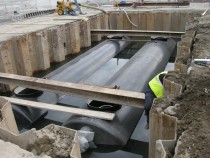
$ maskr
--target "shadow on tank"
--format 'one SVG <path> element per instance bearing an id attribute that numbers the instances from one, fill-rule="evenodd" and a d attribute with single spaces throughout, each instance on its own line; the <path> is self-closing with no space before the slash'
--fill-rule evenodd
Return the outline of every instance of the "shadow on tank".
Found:
<path id="1" fill-rule="evenodd" d="M 33 123 L 39 119 L 40 119 L 46 116 L 47 114 L 47 110 L 37 109 L 39 108 L 34 108 L 12 104 L 12 107 L 13 111 L 18 127 L 19 130 L 30 127 Z M 14 94 L 16 95 L 12 96 L 16 98 L 24 99 L 37 100 L 35 99 L 43 94 L 43 91 L 36 90 L 27 88 L 18 87 L 14 90 Z"/>

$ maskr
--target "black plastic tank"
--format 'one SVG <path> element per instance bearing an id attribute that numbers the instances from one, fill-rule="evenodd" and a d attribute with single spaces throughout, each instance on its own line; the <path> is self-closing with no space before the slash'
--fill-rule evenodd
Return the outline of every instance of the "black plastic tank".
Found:
<path id="1" fill-rule="evenodd" d="M 148 83 L 155 75 L 164 70 L 173 51 L 175 47 L 176 43 L 173 39 L 161 39 L 157 40 L 153 40 L 145 44 L 125 65 L 104 85 L 107 86 L 114 87 L 116 84 L 120 89 L 125 90 L 139 92 L 145 92 Z M 125 145 L 130 137 L 143 112 L 144 109 L 127 106 L 123 106 L 115 112 L 116 114 L 114 120 L 110 121 L 79 116 L 74 115 L 69 118 L 63 125 L 67 127 L 79 130 L 83 127 L 87 127 L 95 132 L 94 142 L 99 145 L 116 145 L 118 146 Z M 109 103 L 104 103 L 103 101 L 102 105 L 104 104 L 109 105 Z"/>
<path id="2" fill-rule="evenodd" d="M 105 40 L 99 44 L 78 57 L 59 68 L 48 75 L 44 77 L 51 80 L 53 80 L 77 83 L 87 78 L 96 71 L 108 61 L 115 56 L 126 47 L 127 47 L 130 42 L 124 41 L 119 41 Z M 47 110 L 43 110 L 34 108 L 26 107 L 13 104 L 13 110 L 19 129 L 28 127 L 41 117 L 43 117 L 47 114 Z M 25 89 L 19 86 L 16 90 L 14 97 L 19 98 L 52 104 L 56 104 L 63 96 L 58 94 L 48 92 L 44 92 L 31 89 Z M 120 37 L 123 39 L 128 39 L 128 37 Z"/>

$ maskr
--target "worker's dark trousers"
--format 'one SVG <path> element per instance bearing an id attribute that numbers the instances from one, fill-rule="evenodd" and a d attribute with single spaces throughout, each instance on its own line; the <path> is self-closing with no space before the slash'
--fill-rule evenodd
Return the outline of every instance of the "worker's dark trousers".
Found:
<path id="1" fill-rule="evenodd" d="M 149 86 L 148 84 L 148 86 L 145 93 L 145 105 L 144 103 L 145 114 L 147 117 L 147 123 L 149 123 L 149 112 L 153 103 L 154 98 L 156 98 L 155 94 L 153 92 Z"/>

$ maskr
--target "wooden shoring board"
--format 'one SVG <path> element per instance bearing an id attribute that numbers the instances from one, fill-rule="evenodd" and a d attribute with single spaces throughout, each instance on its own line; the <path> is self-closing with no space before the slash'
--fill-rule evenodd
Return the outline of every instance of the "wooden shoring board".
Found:
<path id="1" fill-rule="evenodd" d="M 29 77 L 11 74 L 4 73 L 0 73 L 0 83 L 11 84 L 38 90 L 54 92 L 55 93 L 67 95 L 84 98 L 89 99 L 106 102 L 124 105 L 132 106 L 140 108 L 144 108 L 144 101 L 145 97 L 144 93 L 142 93 L 127 91 L 123 90 L 106 88 L 98 86 L 74 83 L 65 82 L 50 80 L 32 77 Z"/>
<path id="2" fill-rule="evenodd" d="M 12 109 L 11 103 L 7 100 L 1 97 L 0 98 L 0 128 L 3 128 L 12 132 L 12 133 L 17 134 L 19 133 L 17 125 L 15 119 Z"/>
<path id="3" fill-rule="evenodd" d="M 9 101 L 14 104 L 25 106 L 36 108 L 51 110 L 63 112 L 79 115 L 88 117 L 101 119 L 108 120 L 113 120 L 115 116 L 115 114 L 113 113 L 104 112 L 89 110 L 85 109 L 81 109 L 77 108 L 67 107 L 56 105 L 44 103 L 32 101 L 20 99 L 15 98 L 3 97 L 5 99 Z"/>

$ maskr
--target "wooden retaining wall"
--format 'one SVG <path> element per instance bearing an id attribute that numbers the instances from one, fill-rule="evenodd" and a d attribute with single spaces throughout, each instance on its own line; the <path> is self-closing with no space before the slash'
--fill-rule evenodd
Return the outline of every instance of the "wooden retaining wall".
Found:
<path id="1" fill-rule="evenodd" d="M 174 150 L 176 145 L 177 137 L 177 118 L 166 114 L 156 107 L 161 106 L 159 105 L 155 107 L 153 106 L 150 112 L 150 131 L 149 152 L 149 157 L 152 158 L 165 158 L 167 157 L 167 153 L 169 150 L 172 154 Z M 177 55 L 175 63 L 175 71 L 179 72 L 180 73 L 187 73 L 187 67 L 188 69 L 187 61 L 191 58 L 191 54 L 193 43 L 195 36 L 195 31 L 193 30 L 187 30 L 183 36 L 181 37 L 181 41 L 178 42 L 177 47 Z M 180 94 L 182 93 L 182 85 L 177 84 L 172 81 L 165 79 L 164 80 L 164 84 L 165 94 L 166 98 L 175 97 Z"/>
<path id="2" fill-rule="evenodd" d="M 43 22 L 44 21 L 34 21 L 31 18 L 30 22 L 18 22 L 11 25 L 5 26 L 0 32 L 0 72 L 3 72 L 28 76 L 32 76 L 34 72 L 49 69 L 53 62 L 60 62 L 64 61 L 66 56 L 79 53 L 81 48 L 87 47 L 91 46 L 90 25 L 91 18 L 87 20 L 63 20 L 55 22 L 51 20 Z M 0 84 L 0 91 L 7 91 L 14 88 Z"/>
<path id="3" fill-rule="evenodd" d="M 161 11 L 151 10 L 149 11 L 139 11 L 127 12 L 128 16 L 131 20 L 138 27 L 136 27 L 131 24 L 126 16 L 125 12 L 122 11 L 118 11 L 109 13 L 109 17 L 110 29 L 117 30 L 144 30 L 165 31 L 185 31 L 185 24 L 188 18 L 189 14 L 189 10 L 178 10 L 174 11 L 168 10 L 169 11 L 163 10 Z"/>
<path id="4" fill-rule="evenodd" d="M 3 25 L 0 31 L 0 72 L 3 72 L 28 76 L 32 76 L 34 72 L 49 69 L 52 62 L 60 62 L 64 61 L 66 56 L 73 54 L 78 54 L 82 48 L 91 46 L 91 42 L 101 41 L 104 36 L 102 35 L 90 35 L 90 29 L 102 29 L 135 30 L 146 30 L 169 31 L 184 31 L 185 22 L 188 16 L 188 11 L 181 10 L 179 11 L 132 11 L 127 13 L 132 22 L 139 27 L 132 26 L 128 19 L 123 11 L 119 11 L 109 12 L 108 14 L 96 13 L 88 15 L 84 17 L 58 16 L 57 14 L 12 23 Z M 14 88 L 0 84 L 0 91 L 7 91 Z"/>

